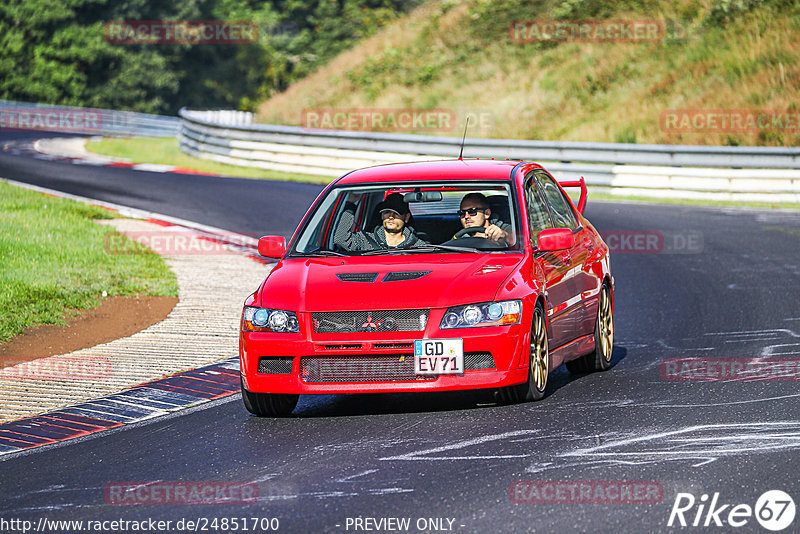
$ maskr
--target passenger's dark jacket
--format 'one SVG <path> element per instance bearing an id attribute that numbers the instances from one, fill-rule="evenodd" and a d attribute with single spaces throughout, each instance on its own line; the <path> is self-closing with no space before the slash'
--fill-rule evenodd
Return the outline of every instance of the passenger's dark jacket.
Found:
<path id="1" fill-rule="evenodd" d="M 348 203 L 345 208 L 335 232 L 334 242 L 346 250 L 353 251 L 359 251 L 394 248 L 402 249 L 423 246 L 429 244 L 419 238 L 412 227 L 407 225 L 403 229 L 404 240 L 396 247 L 389 246 L 386 237 L 386 232 L 382 225 L 377 226 L 372 232 L 357 231 L 353 232 L 349 231 L 354 221 L 355 205 Z"/>

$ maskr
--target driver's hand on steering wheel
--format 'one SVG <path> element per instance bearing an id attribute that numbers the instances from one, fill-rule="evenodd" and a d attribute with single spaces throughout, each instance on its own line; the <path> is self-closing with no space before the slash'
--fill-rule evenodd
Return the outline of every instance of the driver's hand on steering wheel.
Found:
<path id="1" fill-rule="evenodd" d="M 508 233 L 503 230 L 497 225 L 492 224 L 485 228 L 484 232 L 476 234 L 475 233 L 475 237 L 484 237 L 491 240 L 496 241 L 507 238 Z"/>

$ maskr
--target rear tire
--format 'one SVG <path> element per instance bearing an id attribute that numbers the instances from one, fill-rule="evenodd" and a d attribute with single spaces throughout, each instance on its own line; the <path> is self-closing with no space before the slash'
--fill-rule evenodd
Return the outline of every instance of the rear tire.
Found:
<path id="1" fill-rule="evenodd" d="M 282 417 L 291 414 L 298 402 L 299 398 L 299 394 L 278 394 L 256 393 L 248 391 L 244 386 L 243 380 L 240 377 L 240 385 L 243 402 L 247 410 L 253 414 L 262 417 L 266 416 L 271 417 Z"/>
<path id="2" fill-rule="evenodd" d="M 613 350 L 613 337 L 614 333 L 613 310 L 610 288 L 605 282 L 601 289 L 598 307 L 598 312 L 594 331 L 595 351 L 583 357 L 566 363 L 568 370 L 574 374 L 596 371 L 605 371 L 610 368 L 611 358 Z"/>
<path id="3" fill-rule="evenodd" d="M 538 303 L 534 310 L 531 329 L 531 335 L 529 348 L 528 381 L 522 384 L 509 386 L 499 389 L 497 395 L 499 402 L 503 404 L 513 404 L 525 401 L 536 401 L 542 399 L 547 385 L 550 363 L 544 310 Z"/>

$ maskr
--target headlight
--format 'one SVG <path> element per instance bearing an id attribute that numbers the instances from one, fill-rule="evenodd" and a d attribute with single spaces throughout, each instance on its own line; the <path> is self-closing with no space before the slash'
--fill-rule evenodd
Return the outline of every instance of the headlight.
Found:
<path id="1" fill-rule="evenodd" d="M 444 329 L 506 325 L 519 324 L 521 317 L 521 301 L 516 300 L 482 303 L 448 308 L 441 322 L 440 328 Z"/>
<path id="2" fill-rule="evenodd" d="M 246 331 L 261 332 L 299 332 L 299 326 L 296 314 L 294 312 L 247 306 L 244 307 L 242 322 L 242 329 Z"/>

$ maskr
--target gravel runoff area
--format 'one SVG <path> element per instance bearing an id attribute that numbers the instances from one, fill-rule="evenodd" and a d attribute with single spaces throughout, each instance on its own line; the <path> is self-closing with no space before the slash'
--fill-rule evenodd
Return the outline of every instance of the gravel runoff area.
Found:
<path id="1" fill-rule="evenodd" d="M 239 320 L 244 299 L 262 282 L 269 268 L 241 253 L 216 249 L 211 253 L 196 253 L 207 249 L 207 241 L 181 227 L 158 225 L 135 219 L 115 219 L 101 222 L 113 226 L 119 231 L 131 235 L 152 232 L 163 235 L 167 232 L 179 232 L 187 240 L 181 252 L 196 251 L 189 254 L 164 254 L 168 264 L 176 275 L 179 288 L 179 302 L 165 319 L 129 337 L 62 355 L 48 357 L 0 369 L 0 423 L 32 416 L 120 391 L 139 384 L 237 355 Z"/>
<path id="2" fill-rule="evenodd" d="M 40 139 L 34 142 L 34 147 L 39 153 L 55 156 L 74 158 L 80 159 L 89 163 L 94 163 L 99 165 L 117 162 L 126 162 L 129 160 L 96 154 L 86 150 L 86 142 L 90 139 L 85 137 L 60 137 L 52 138 Z"/>

